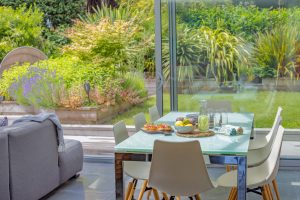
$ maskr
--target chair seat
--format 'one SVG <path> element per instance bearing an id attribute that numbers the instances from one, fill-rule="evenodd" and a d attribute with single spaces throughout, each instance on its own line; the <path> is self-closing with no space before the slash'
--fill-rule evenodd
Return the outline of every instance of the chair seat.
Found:
<path id="1" fill-rule="evenodd" d="M 124 161 L 123 163 L 123 167 L 125 174 L 135 179 L 143 180 L 147 180 L 149 177 L 151 162 L 139 161 Z"/>
<path id="2" fill-rule="evenodd" d="M 260 166 L 256 167 L 250 168 L 247 169 L 247 187 L 249 188 L 253 188 L 266 184 L 266 178 L 268 173 L 264 167 Z M 229 187 L 237 187 L 237 170 L 233 170 L 224 174 L 217 179 L 217 184 L 218 186 Z"/>
<path id="3" fill-rule="evenodd" d="M 252 139 L 249 144 L 249 150 L 258 149 L 262 148 L 266 146 L 268 142 L 265 135 L 257 135 L 257 133 L 255 137 L 253 141 Z"/>

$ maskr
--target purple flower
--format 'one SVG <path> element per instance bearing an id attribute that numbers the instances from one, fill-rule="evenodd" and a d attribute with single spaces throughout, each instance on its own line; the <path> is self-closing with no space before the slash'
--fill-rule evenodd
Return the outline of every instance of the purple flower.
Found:
<path id="1" fill-rule="evenodd" d="M 32 91 L 32 87 L 34 87 L 38 82 L 38 81 L 42 79 L 42 77 L 38 74 L 37 74 L 32 77 L 28 78 L 29 77 L 24 77 L 22 78 L 23 92 L 24 97 L 28 97 L 26 96 Z"/>

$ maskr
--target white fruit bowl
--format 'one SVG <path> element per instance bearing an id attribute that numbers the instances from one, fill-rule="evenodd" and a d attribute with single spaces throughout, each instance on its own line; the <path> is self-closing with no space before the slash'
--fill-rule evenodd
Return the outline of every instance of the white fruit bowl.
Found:
<path id="1" fill-rule="evenodd" d="M 176 131 L 179 133 L 189 133 L 193 131 L 194 130 L 194 126 L 175 126 Z"/>

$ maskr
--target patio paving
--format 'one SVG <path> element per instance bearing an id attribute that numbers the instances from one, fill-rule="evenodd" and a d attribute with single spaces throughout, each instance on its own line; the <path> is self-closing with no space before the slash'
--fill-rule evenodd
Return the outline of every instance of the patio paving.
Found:
<path id="1" fill-rule="evenodd" d="M 114 165 L 111 163 L 96 163 L 84 162 L 84 168 L 79 178 L 75 180 L 71 180 L 59 188 L 47 197 L 44 198 L 44 200 L 110 200 L 115 200 L 114 179 Z M 282 200 L 300 200 L 300 195 L 299 191 L 300 187 L 300 171 L 292 170 L 280 169 L 277 180 L 281 197 Z M 203 200 L 224 200 L 228 198 L 229 189 L 225 188 L 218 188 L 200 195 Z M 224 168 L 209 168 L 209 172 L 213 180 L 215 179 L 225 171 Z M 248 193 L 247 200 L 254 200 L 263 199 L 257 195 L 252 193 Z M 135 197 L 137 197 L 138 190 L 137 189 Z"/>

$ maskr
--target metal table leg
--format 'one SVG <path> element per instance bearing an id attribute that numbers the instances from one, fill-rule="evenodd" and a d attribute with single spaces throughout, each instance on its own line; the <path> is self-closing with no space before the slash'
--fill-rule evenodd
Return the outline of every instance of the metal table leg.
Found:
<path id="1" fill-rule="evenodd" d="M 237 180 L 238 196 L 238 200 L 246 200 L 247 186 L 246 180 L 247 176 L 247 157 L 245 156 L 239 156 L 237 162 L 238 160 L 238 169 Z"/>
<path id="2" fill-rule="evenodd" d="M 238 169 L 237 181 L 238 195 L 238 200 L 246 200 L 246 196 L 247 190 L 246 180 L 247 176 L 246 177 L 247 167 L 247 157 L 245 156 L 237 156 L 224 155 L 220 156 L 209 156 L 210 160 L 211 163 L 214 164 L 237 165 Z"/>

